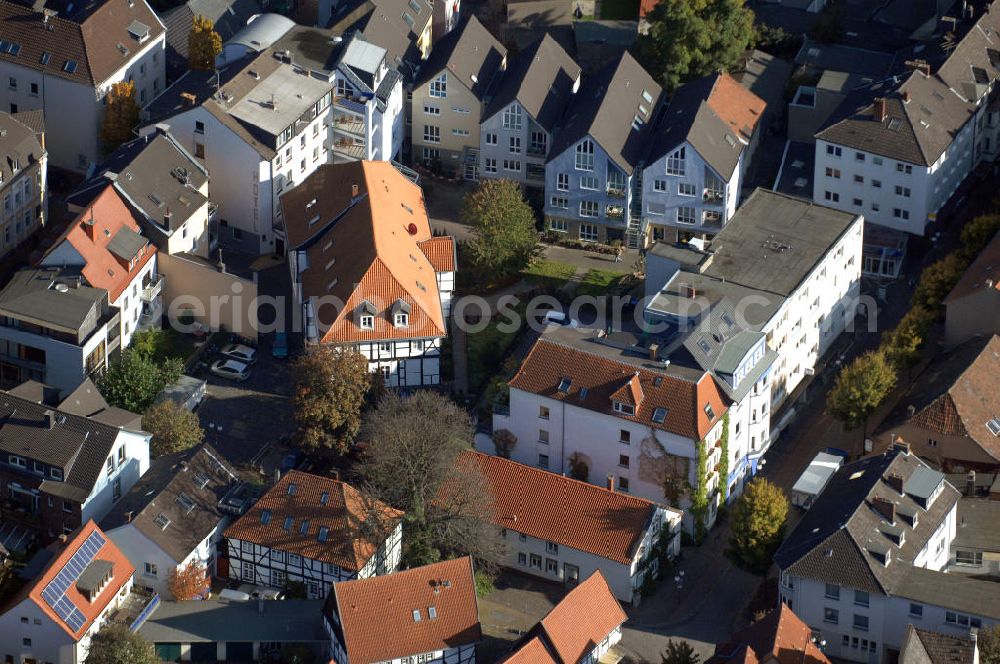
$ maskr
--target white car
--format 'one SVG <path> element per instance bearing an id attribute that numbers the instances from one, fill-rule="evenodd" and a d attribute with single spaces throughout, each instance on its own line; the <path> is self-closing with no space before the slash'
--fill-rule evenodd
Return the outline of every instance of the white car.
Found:
<path id="1" fill-rule="evenodd" d="M 554 325 L 567 326 L 573 328 L 578 328 L 579 324 L 577 320 L 572 319 L 561 311 L 555 310 L 549 310 L 542 319 L 544 324 L 548 325 L 550 324 Z"/>
<path id="2" fill-rule="evenodd" d="M 257 351 L 250 347 L 240 344 L 230 344 L 225 346 L 220 350 L 221 354 L 228 358 L 236 360 L 245 364 L 254 364 L 257 360 Z"/>
<path id="3" fill-rule="evenodd" d="M 246 380 L 250 374 L 250 368 L 247 364 L 231 359 L 225 359 L 214 362 L 210 367 L 210 371 L 217 376 L 241 382 Z"/>

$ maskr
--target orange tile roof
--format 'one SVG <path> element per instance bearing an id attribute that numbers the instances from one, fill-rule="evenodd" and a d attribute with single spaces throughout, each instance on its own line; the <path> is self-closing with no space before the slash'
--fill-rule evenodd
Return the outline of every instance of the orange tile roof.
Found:
<path id="1" fill-rule="evenodd" d="M 92 287 L 108 290 L 110 303 L 119 298 L 135 277 L 156 254 L 156 247 L 147 241 L 135 258 L 131 268 L 108 249 L 108 245 L 120 231 L 131 232 L 141 235 L 141 230 L 128 207 L 110 183 L 92 202 L 90 206 L 82 211 L 59 240 L 47 252 L 46 257 L 57 250 L 64 241 L 68 242 L 82 258 L 85 264 L 81 273 Z"/>
<path id="2" fill-rule="evenodd" d="M 333 601 L 327 603 L 327 607 L 333 606 L 338 615 L 347 656 L 351 664 L 370 664 L 428 652 L 477 643 L 482 639 L 471 557 L 462 557 L 387 575 L 333 584 Z M 433 606 L 437 617 L 430 617 L 429 610 Z M 420 620 L 413 619 L 415 611 L 420 611 Z"/>
<path id="3" fill-rule="evenodd" d="M 707 101 L 708 105 L 717 116 L 727 123 L 733 132 L 743 136 L 747 141 L 752 137 L 754 128 L 759 121 L 766 107 L 766 103 L 737 81 L 728 72 L 719 74 Z"/>
<path id="4" fill-rule="evenodd" d="M 659 0 L 641 0 L 640 5 L 639 17 L 643 18 L 647 16 L 654 10 L 656 6 L 659 2 Z"/>
<path id="5" fill-rule="evenodd" d="M 757 622 L 735 633 L 729 642 L 718 645 L 713 656 L 707 660 L 705 664 L 755 664 L 759 661 L 766 662 L 774 659 L 780 664 L 830 664 L 829 660 L 812 641 L 813 631 L 784 603 Z"/>
<path id="6" fill-rule="evenodd" d="M 607 358 L 541 338 L 532 347 L 514 378 L 508 383 L 511 388 L 533 393 L 598 412 L 643 424 L 693 439 L 702 439 L 728 410 L 723 397 L 712 377 L 706 373 L 695 383 L 657 371 L 638 369 L 640 401 L 634 417 L 613 411 L 612 400 L 625 381 L 637 371 L 635 366 Z M 652 414 L 660 407 L 668 409 L 663 423 L 652 422 Z M 563 378 L 571 379 L 569 392 L 558 389 Z M 710 404 L 715 417 L 710 420 L 704 409 L 705 404 Z"/>
<path id="7" fill-rule="evenodd" d="M 599 569 L 566 595 L 540 622 L 542 628 L 554 652 L 564 664 L 577 663 L 617 627 L 623 624 L 627 617 Z"/>
<path id="8" fill-rule="evenodd" d="M 400 519 L 403 513 L 379 502 L 366 499 L 357 489 L 341 481 L 293 470 L 280 479 L 251 509 L 226 529 L 224 536 L 300 555 L 306 558 L 333 564 L 352 571 L 359 571 L 376 552 L 382 542 L 371 541 L 358 533 L 366 518 L 380 510 L 386 519 Z M 318 537 L 320 527 L 328 528 L 327 542 L 319 542 Z M 307 534 L 301 534 L 302 523 L 308 519 Z M 265 510 L 270 514 L 267 523 L 261 523 Z M 287 519 L 292 519 L 287 530 L 285 526 Z M 322 494 L 326 494 L 325 505 Z"/>
<path id="9" fill-rule="evenodd" d="M 623 384 L 621 388 L 614 392 L 611 397 L 613 401 L 616 401 L 634 406 L 640 404 L 643 398 L 643 393 L 638 372 L 637 372 Z"/>
<path id="10" fill-rule="evenodd" d="M 456 248 L 454 238 L 447 236 L 438 236 L 417 243 L 420 248 L 434 267 L 436 272 L 454 272 L 457 268 Z"/>
<path id="11" fill-rule="evenodd" d="M 77 641 L 91 626 L 94 621 L 115 598 L 122 587 L 128 583 L 136 570 L 121 551 L 98 527 L 92 519 L 75 533 L 65 545 L 61 545 L 58 541 L 49 547 L 57 553 L 44 570 L 28 588 L 28 597 L 55 623 Z M 83 615 L 84 621 L 80 629 L 74 630 L 52 608 L 42 595 L 49 583 L 55 579 L 85 542 L 96 531 L 104 538 L 104 542 L 91 559 L 111 563 L 111 580 L 92 603 L 78 590 L 75 577 L 65 592 L 65 598 Z"/>
<path id="12" fill-rule="evenodd" d="M 560 664 L 547 649 L 540 636 L 534 636 L 521 646 L 506 659 L 502 660 L 501 664 Z"/>
<path id="13" fill-rule="evenodd" d="M 281 197 L 282 209 L 291 248 L 307 253 L 308 267 L 301 273 L 302 297 L 332 299 L 338 306 L 320 305 L 318 315 L 323 343 L 352 343 L 393 339 L 442 337 L 447 333 L 436 276 L 436 262 L 444 264 L 444 238 L 432 239 L 422 191 L 387 162 L 356 162 L 321 166 L 302 183 Z M 360 329 L 357 313 L 365 300 L 377 309 L 373 330 Z M 391 308 L 400 299 L 411 307 L 407 328 L 393 326 Z M 420 245 L 429 242 L 430 255 Z"/>
<path id="14" fill-rule="evenodd" d="M 510 460 L 469 450 L 462 453 L 459 463 L 472 464 L 480 470 L 492 498 L 493 521 L 497 526 L 593 554 L 624 565 L 630 564 L 658 506 L 650 501 L 515 462 Z"/>
<path id="15" fill-rule="evenodd" d="M 1000 233 L 997 233 L 966 270 L 961 278 L 945 299 L 943 303 L 948 304 L 982 289 L 989 289 L 995 291 L 1000 291 Z"/>

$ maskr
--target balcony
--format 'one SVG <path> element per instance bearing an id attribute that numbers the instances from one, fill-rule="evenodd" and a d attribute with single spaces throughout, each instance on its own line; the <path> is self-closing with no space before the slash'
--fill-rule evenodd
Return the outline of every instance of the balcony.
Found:
<path id="1" fill-rule="evenodd" d="M 366 158 L 366 150 L 364 145 L 345 140 L 337 140 L 333 145 L 333 152 L 337 155 L 353 160 L 361 160 Z"/>
<path id="2" fill-rule="evenodd" d="M 346 97 L 336 97 L 335 107 L 357 114 L 364 115 L 366 111 L 366 100 L 358 98 Z"/>
<path id="3" fill-rule="evenodd" d="M 620 220 L 624 219 L 624 208 L 621 206 L 608 205 L 606 209 L 606 215 L 609 219 Z"/>
<path id="4" fill-rule="evenodd" d="M 716 189 L 705 189 L 703 193 L 703 202 L 711 204 L 720 204 L 724 202 L 724 192 Z"/>
<path id="5" fill-rule="evenodd" d="M 540 182 L 544 182 L 545 176 L 545 171 L 544 167 L 532 164 L 526 164 L 526 179 Z"/>
<path id="6" fill-rule="evenodd" d="M 702 227 L 711 230 L 721 230 L 723 226 L 722 216 L 718 214 L 714 214 L 707 212 L 703 215 Z"/>
<path id="7" fill-rule="evenodd" d="M 208 206 L 208 221 L 210 224 L 217 221 L 219 207 L 217 203 L 209 201 Z"/>
<path id="8" fill-rule="evenodd" d="M 354 136 L 366 137 L 366 130 L 364 121 L 353 116 L 347 115 L 340 115 L 335 118 L 333 125 L 334 131 Z"/>
<path id="9" fill-rule="evenodd" d="M 158 594 L 133 585 L 131 592 L 122 602 L 120 606 L 110 616 L 110 621 L 127 626 L 131 632 L 137 631 L 159 606 L 160 598 Z"/>
<path id="10" fill-rule="evenodd" d="M 538 157 L 544 158 L 547 153 L 547 149 L 545 146 L 531 145 L 527 147 L 526 152 L 527 156 Z"/>
<path id="11" fill-rule="evenodd" d="M 624 187 L 608 185 L 606 192 L 608 196 L 618 198 L 624 198 L 626 194 Z"/>
<path id="12" fill-rule="evenodd" d="M 142 301 L 147 303 L 151 302 L 160 296 L 165 280 L 162 275 L 158 275 L 147 285 L 143 289 L 140 296 Z"/>

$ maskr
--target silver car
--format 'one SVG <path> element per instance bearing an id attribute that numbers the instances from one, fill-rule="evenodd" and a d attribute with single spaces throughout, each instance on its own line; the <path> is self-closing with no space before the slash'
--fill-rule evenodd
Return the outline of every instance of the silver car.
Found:
<path id="1" fill-rule="evenodd" d="M 245 381 L 250 375 L 250 367 L 245 363 L 230 359 L 223 359 L 215 362 L 210 366 L 210 371 L 217 376 L 240 382 Z"/>
<path id="2" fill-rule="evenodd" d="M 255 364 L 257 360 L 257 351 L 250 347 L 240 344 L 229 344 L 221 348 L 221 354 L 226 357 L 250 365 Z"/>

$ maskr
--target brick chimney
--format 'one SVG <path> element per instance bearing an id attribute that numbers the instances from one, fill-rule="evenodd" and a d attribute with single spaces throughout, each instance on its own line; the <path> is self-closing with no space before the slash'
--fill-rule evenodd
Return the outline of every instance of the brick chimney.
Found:
<path id="1" fill-rule="evenodd" d="M 901 475 L 895 474 L 891 474 L 886 477 L 886 482 L 901 495 L 905 494 L 903 493 L 903 479 Z"/>
<path id="2" fill-rule="evenodd" d="M 887 116 L 887 103 L 886 99 L 881 97 L 874 100 L 873 109 L 873 116 L 879 123 L 884 122 Z"/>
<path id="3" fill-rule="evenodd" d="M 613 492 L 615 489 L 615 479 L 614 475 L 609 473 L 606 479 L 606 487 L 608 490 Z"/>
<path id="4" fill-rule="evenodd" d="M 931 74 L 931 68 L 929 63 L 924 60 L 917 59 L 913 60 L 907 60 L 904 64 L 908 69 L 921 72 L 928 78 Z"/>
<path id="5" fill-rule="evenodd" d="M 892 449 L 900 452 L 908 456 L 911 452 L 911 447 L 909 443 L 905 441 L 902 437 L 895 437 L 893 440 Z"/>
<path id="6" fill-rule="evenodd" d="M 873 509 L 883 516 L 890 524 L 895 524 L 895 504 L 889 500 L 879 497 L 872 498 L 872 505 Z"/>
<path id="7" fill-rule="evenodd" d="M 901 93 L 901 97 L 904 104 L 908 104 L 911 100 L 911 96 L 909 91 L 904 91 Z"/>

